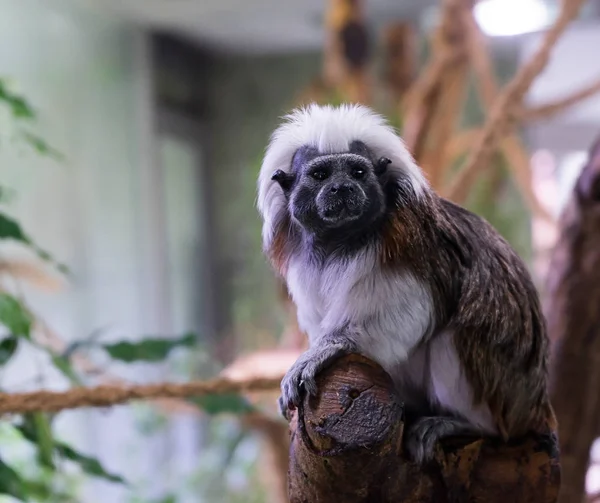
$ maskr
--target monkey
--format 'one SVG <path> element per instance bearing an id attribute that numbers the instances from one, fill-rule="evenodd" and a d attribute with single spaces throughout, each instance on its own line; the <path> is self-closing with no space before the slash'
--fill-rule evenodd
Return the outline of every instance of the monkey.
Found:
<path id="1" fill-rule="evenodd" d="M 404 401 L 406 424 L 405 449 L 417 464 L 432 460 L 437 442 L 451 436 L 495 437 L 507 440 L 532 432 L 554 434 L 557 422 L 548 397 L 548 338 L 536 288 L 524 262 L 504 238 L 486 220 L 437 194 L 397 133 L 383 116 L 363 105 L 345 104 L 338 106 L 310 104 L 288 113 L 270 137 L 259 174 L 257 205 L 262 221 L 262 243 L 268 260 L 285 281 L 296 308 L 299 327 L 308 335 L 309 347 L 282 378 L 279 406 L 285 416 L 299 405 L 303 390 L 311 396 L 317 393 L 315 376 L 343 354 L 358 353 L 380 364 L 391 377 L 398 394 Z"/>

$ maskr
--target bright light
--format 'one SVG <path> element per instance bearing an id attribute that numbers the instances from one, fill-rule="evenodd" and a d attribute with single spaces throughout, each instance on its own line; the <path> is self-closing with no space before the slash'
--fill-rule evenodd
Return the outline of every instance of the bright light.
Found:
<path id="1" fill-rule="evenodd" d="M 492 36 L 515 36 L 540 30 L 546 27 L 550 21 L 550 13 L 548 7 L 543 0 L 482 0 L 475 5 L 474 14 L 479 25 L 486 34 Z"/>

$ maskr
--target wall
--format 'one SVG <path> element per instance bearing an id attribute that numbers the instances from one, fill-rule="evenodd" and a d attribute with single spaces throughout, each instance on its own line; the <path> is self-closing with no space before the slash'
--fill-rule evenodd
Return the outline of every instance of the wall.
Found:
<path id="1" fill-rule="evenodd" d="M 71 276 L 58 293 L 27 289 L 26 294 L 32 305 L 51 329 L 68 341 L 87 338 L 98 329 L 107 329 L 107 340 L 133 337 L 153 331 L 145 312 L 145 298 L 140 279 L 151 272 L 143 269 L 143 245 L 139 231 L 142 215 L 140 211 L 138 137 L 136 86 L 141 76 L 136 68 L 135 44 L 136 32 L 113 19 L 65 8 L 60 1 L 30 0 L 0 0 L 0 73 L 10 78 L 16 90 L 25 94 L 39 111 L 39 133 L 66 155 L 64 162 L 41 160 L 32 153 L 22 152 L 3 140 L 0 150 L 1 181 L 17 191 L 18 197 L 8 210 L 20 219 L 28 233 L 42 246 L 71 268 Z M 58 433 L 73 440 L 83 451 L 97 455 L 110 470 L 135 478 L 155 466 L 146 446 L 141 447 L 134 431 L 135 411 L 122 408 L 109 411 L 71 412 L 60 416 Z M 41 386 L 64 389 L 66 382 L 48 367 L 43 356 L 24 353 L 6 373 L 3 386 L 21 390 Z M 89 502 L 118 501 L 119 488 L 94 482 L 84 499 Z M 120 375 L 131 376 L 129 369 L 116 368 Z"/>
<path id="2" fill-rule="evenodd" d="M 215 60 L 211 76 L 208 102 L 212 104 L 209 111 L 207 128 L 210 133 L 210 163 L 214 186 L 214 198 L 216 212 L 217 245 L 220 274 L 226 284 L 224 294 L 231 306 L 229 330 L 236 335 L 238 350 L 255 345 L 270 345 L 282 326 L 284 319 L 278 301 L 273 273 L 261 252 L 259 216 L 255 207 L 256 183 L 260 162 L 271 133 L 283 115 L 296 105 L 295 98 L 319 72 L 319 58 L 314 53 L 292 57 L 278 56 L 252 58 L 221 56 Z"/>

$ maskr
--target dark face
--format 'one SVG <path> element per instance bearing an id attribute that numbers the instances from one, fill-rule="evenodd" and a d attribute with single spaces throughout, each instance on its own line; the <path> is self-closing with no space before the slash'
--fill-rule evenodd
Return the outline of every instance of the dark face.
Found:
<path id="1" fill-rule="evenodd" d="M 338 233 L 346 235 L 353 235 L 362 231 L 373 225 L 385 212 L 386 200 L 380 179 L 389 161 L 383 160 L 374 163 L 365 145 L 355 141 L 349 152 L 323 155 L 311 148 L 300 149 L 294 157 L 291 175 L 281 175 L 280 179 L 274 178 L 281 184 L 289 199 L 292 216 L 306 231 L 322 236 Z"/>

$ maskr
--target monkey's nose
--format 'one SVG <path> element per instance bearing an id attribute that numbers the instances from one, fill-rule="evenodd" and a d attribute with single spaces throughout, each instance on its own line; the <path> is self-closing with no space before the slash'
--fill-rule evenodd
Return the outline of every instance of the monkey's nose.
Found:
<path id="1" fill-rule="evenodd" d="M 330 192 L 333 194 L 346 195 L 351 193 L 354 191 L 354 187 L 351 186 L 353 185 L 345 184 L 333 184 L 330 188 Z"/>

